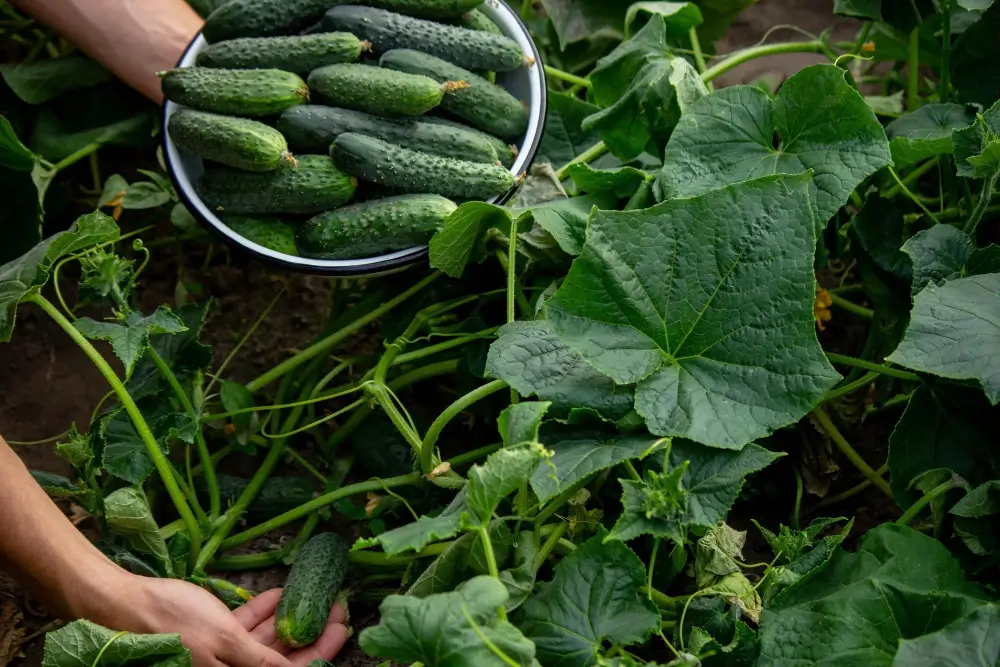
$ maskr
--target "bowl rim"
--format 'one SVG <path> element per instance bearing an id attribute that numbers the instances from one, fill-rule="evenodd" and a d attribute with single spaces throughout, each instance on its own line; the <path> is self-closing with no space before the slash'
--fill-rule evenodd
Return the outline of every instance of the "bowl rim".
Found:
<path id="1" fill-rule="evenodd" d="M 171 114 L 183 106 L 165 99 L 161 112 L 162 147 L 166 169 L 178 197 L 201 224 L 232 247 L 270 265 L 300 273 L 344 277 L 375 277 L 404 270 L 427 258 L 429 253 L 428 245 L 418 246 L 368 258 L 337 260 L 326 260 L 287 255 L 257 244 L 237 234 L 222 222 L 197 195 L 193 182 L 184 171 L 179 150 L 170 138 L 167 125 Z M 526 139 L 511 170 L 518 182 L 528 171 L 538 152 L 547 121 L 548 93 L 542 57 L 528 27 L 505 0 L 484 0 L 483 4 L 505 14 L 506 23 L 517 28 L 519 33 L 507 35 L 522 46 L 535 59 L 530 71 L 532 94 L 537 86 L 538 104 L 530 112 Z M 204 40 L 200 29 L 185 48 L 176 66 L 181 67 L 191 66 L 192 51 Z M 494 204 L 502 205 L 509 201 L 519 186 L 515 185 L 509 191 L 490 200 Z"/>

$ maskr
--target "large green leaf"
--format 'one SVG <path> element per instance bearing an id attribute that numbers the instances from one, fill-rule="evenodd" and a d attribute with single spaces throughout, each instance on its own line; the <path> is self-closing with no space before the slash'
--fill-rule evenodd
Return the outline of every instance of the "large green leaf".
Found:
<path id="1" fill-rule="evenodd" d="M 584 243 L 586 228 L 593 209 L 614 209 L 618 199 L 610 193 L 600 194 L 558 199 L 534 206 L 529 209 L 534 220 L 554 237 L 561 250 L 567 254 L 578 255 Z"/>
<path id="2" fill-rule="evenodd" d="M 910 483 L 918 476 L 930 470 L 941 468 L 951 470 L 975 486 L 995 478 L 1000 474 L 1000 451 L 996 451 L 994 434 L 1000 415 L 1000 409 L 991 407 L 981 391 L 937 383 L 918 388 L 909 401 L 889 440 L 889 452 L 888 461 L 894 498 L 901 507 L 907 508 L 920 498 L 921 492 L 910 487 Z"/>
<path id="3" fill-rule="evenodd" d="M 539 431 L 542 421 L 552 404 L 548 402 L 535 401 L 537 402 L 524 402 L 511 405 L 503 411 L 498 419 L 498 426 L 503 441 L 506 447 L 511 447 L 524 443 L 533 443 L 539 441 Z"/>
<path id="4" fill-rule="evenodd" d="M 811 190 L 818 213 L 817 225 L 823 225 L 847 200 L 851 192 L 867 177 L 890 162 L 890 153 L 884 130 L 863 98 L 846 80 L 844 70 L 830 65 L 815 65 L 804 69 L 787 80 L 773 101 L 760 87 L 736 86 L 723 89 L 694 103 L 678 124 L 667 146 L 663 169 L 657 182 L 657 195 L 660 200 L 697 195 L 709 190 L 771 174 L 798 174 L 811 169 L 813 181 Z"/>
<path id="5" fill-rule="evenodd" d="M 778 595 L 764 612 L 761 621 L 761 654 L 758 667 L 794 665 L 835 665 L 877 667 L 891 665 L 900 641 L 933 632 L 985 604 L 984 595 L 965 579 L 961 568 L 945 547 L 935 540 L 911 529 L 891 524 L 882 524 L 863 537 L 856 553 L 838 551 L 826 564 L 807 575 Z"/>
<path id="6" fill-rule="evenodd" d="M 568 45 L 587 39 L 620 39 L 624 36 L 622 30 L 627 3 L 608 2 L 604 0 L 541 0 L 541 3 L 555 30 L 561 49 L 565 50 Z"/>
<path id="7" fill-rule="evenodd" d="M 897 168 L 939 155 L 951 153 L 953 149 L 952 134 L 953 130 L 965 128 L 975 120 L 975 113 L 966 106 L 949 103 L 934 103 L 925 105 L 914 111 L 906 114 L 895 120 L 886 127 L 886 133 L 889 140 L 892 158 Z"/>
<path id="8" fill-rule="evenodd" d="M 491 345 L 486 364 L 486 374 L 502 379 L 523 395 L 536 395 L 543 400 L 551 401 L 555 409 L 564 413 L 573 408 L 590 408 L 610 419 L 619 419 L 631 410 L 634 399 L 631 387 L 618 385 L 609 377 L 599 371 L 559 339 L 545 320 L 513 322 L 502 327 L 495 342 Z"/>
<path id="9" fill-rule="evenodd" d="M 361 540 L 355 545 L 355 549 L 376 545 L 380 545 L 387 554 L 398 554 L 407 551 L 419 551 L 432 542 L 451 538 L 472 525 L 473 517 L 468 502 L 467 485 L 441 513 L 435 516 L 424 515 L 414 522 L 386 532 L 367 540 Z"/>
<path id="10" fill-rule="evenodd" d="M 534 664 L 535 646 L 510 624 L 499 620 L 497 612 L 508 600 L 507 588 L 489 575 L 471 579 L 454 592 L 433 595 L 423 598 L 395 595 L 387 597 L 380 606 L 380 625 L 364 629 L 359 638 L 361 647 L 370 655 L 405 663 L 419 662 L 429 667 L 530 667 Z M 494 652 L 500 650 L 508 660 L 503 659 Z"/>
<path id="11" fill-rule="evenodd" d="M 852 241 L 857 242 L 879 268 L 904 280 L 909 279 L 911 272 L 911 265 L 901 247 L 908 229 L 904 216 L 906 210 L 896 199 L 886 199 L 873 192 L 866 199 L 851 223 L 848 232 Z"/>
<path id="12" fill-rule="evenodd" d="M 1000 663 L 1000 606 L 992 604 L 980 608 L 933 633 L 916 638 L 902 640 L 892 667 L 993 667 Z"/>
<path id="13" fill-rule="evenodd" d="M 569 168 L 568 173 L 578 188 L 584 192 L 593 193 L 600 193 L 611 192 L 620 198 L 631 197 L 639 188 L 643 184 L 653 179 L 654 175 L 631 166 L 625 166 L 613 169 L 602 170 L 585 163 L 578 163 Z"/>
<path id="14" fill-rule="evenodd" d="M 967 276 L 1000 272 L 1000 246 L 993 245 L 983 248 L 976 248 L 968 235 L 949 225 L 938 225 L 914 235 L 903 244 L 902 251 L 908 255 L 912 264 L 913 279 L 911 291 L 913 297 L 929 284 L 938 286 L 944 282 Z"/>
<path id="15" fill-rule="evenodd" d="M 109 473 L 132 484 L 140 485 L 155 468 L 144 441 L 138 433 L 133 422 L 124 409 L 119 409 L 100 420 L 100 432 L 98 436 L 103 453 L 103 465 Z M 159 404 L 142 410 L 145 418 L 159 447 L 164 453 L 168 453 L 173 440 L 181 440 L 190 444 L 194 443 L 196 424 L 186 413 L 170 412 L 167 406 Z M 146 407 L 140 403 L 140 408 Z"/>
<path id="16" fill-rule="evenodd" d="M 104 500 L 105 517 L 111 531 L 126 538 L 136 551 L 154 556 L 162 565 L 168 576 L 172 576 L 171 563 L 164 538 L 160 535 L 158 527 L 144 493 L 135 487 L 124 487 L 108 495 Z"/>
<path id="17" fill-rule="evenodd" d="M 954 379 L 975 379 L 981 383 L 991 403 L 1000 403 L 1000 272 L 952 280 L 939 287 L 929 286 L 916 296 L 909 326 L 899 347 L 890 355 L 889 360 L 912 369 Z"/>
<path id="18" fill-rule="evenodd" d="M 975 168 L 971 160 L 983 154 L 989 144 L 996 141 L 996 136 L 1000 134 L 1000 100 L 974 121 L 970 126 L 953 132 L 954 156 L 957 174 L 967 178 L 975 177 Z"/>
<path id="19" fill-rule="evenodd" d="M 36 123 L 32 137 L 32 145 L 36 152 L 46 159 L 54 162 L 62 159 L 90 145 L 141 145 L 151 137 L 156 120 L 152 113 L 145 112 L 100 126 L 80 130 L 67 128 L 52 112 L 43 112 Z"/>
<path id="20" fill-rule="evenodd" d="M 475 465 L 468 471 L 467 498 L 468 506 L 480 524 L 484 524 L 488 522 L 502 500 L 526 483 L 541 461 L 547 457 L 548 453 L 544 447 L 537 442 L 501 450 L 491 455 L 483 465 Z"/>
<path id="21" fill-rule="evenodd" d="M 620 542 L 603 543 L 603 536 L 598 535 L 579 547 L 556 566 L 553 581 L 539 586 L 536 593 L 527 599 L 515 617 L 515 623 L 536 646 L 538 659 L 544 667 L 587 667 L 594 665 L 605 641 L 624 646 L 642 642 L 659 627 L 660 618 L 655 606 L 638 590 L 645 584 L 645 568 L 639 558 Z"/>
<path id="22" fill-rule="evenodd" d="M 160 661 L 171 660 L 170 667 L 192 667 L 191 654 L 182 644 L 179 635 L 171 634 L 150 635 L 123 633 L 105 628 L 85 620 L 78 620 L 46 635 L 42 667 L 94 667 L 100 655 L 100 667 L 129 667 L 140 664 L 159 665 Z"/>
<path id="23" fill-rule="evenodd" d="M 904 2 L 893 0 L 834 0 L 834 12 L 845 16 L 877 22 L 882 21 L 906 33 L 910 32 L 920 24 L 934 15 L 937 10 L 934 0 L 908 0 Z"/>
<path id="24" fill-rule="evenodd" d="M 542 503 L 568 490 L 575 484 L 592 474 L 612 467 L 628 460 L 640 459 L 650 454 L 664 444 L 661 440 L 646 434 L 625 435 L 610 431 L 552 426 L 543 430 L 542 438 L 545 445 L 555 453 L 548 463 L 537 468 L 529 482 Z"/>
<path id="25" fill-rule="evenodd" d="M 963 32 L 954 45 L 951 58 L 952 82 L 958 92 L 959 99 L 964 102 L 973 102 L 981 104 L 985 107 L 994 104 L 997 99 L 997 91 L 1000 86 L 1000 68 L 995 67 L 999 51 L 996 37 L 1000 29 L 1000 4 L 995 3 L 984 12 L 981 18 Z"/>
<path id="26" fill-rule="evenodd" d="M 668 35 L 673 41 L 687 36 L 690 30 L 700 25 L 703 21 L 701 11 L 694 2 L 674 2 L 658 0 L 645 0 L 634 2 L 630 5 L 625 18 L 625 28 L 626 38 L 630 37 L 635 23 L 642 17 L 648 13 L 653 21 L 657 17 L 664 21 Z"/>
<path id="27" fill-rule="evenodd" d="M 613 153 L 622 160 L 629 160 L 644 152 L 659 155 L 682 114 L 709 91 L 696 71 L 684 58 L 674 56 L 669 48 L 667 24 L 662 16 L 657 15 L 637 34 L 600 61 L 590 77 L 592 82 L 591 97 L 602 109 L 584 121 L 583 130 L 596 130 Z"/>
<path id="28" fill-rule="evenodd" d="M 815 296 L 813 223 L 807 175 L 778 175 L 738 184 L 691 198 L 670 200 L 644 211 L 600 212 L 591 219 L 584 251 L 575 261 L 561 288 L 546 303 L 547 316 L 556 334 L 600 370 L 619 383 L 637 383 L 636 408 L 654 434 L 683 437 L 712 446 L 737 449 L 805 416 L 839 377 L 824 356 L 816 338 L 813 310 Z"/>
<path id="29" fill-rule="evenodd" d="M 23 298 L 47 282 L 50 270 L 58 259 L 91 246 L 118 239 L 119 230 L 113 219 L 101 213 L 92 213 L 78 219 L 69 230 L 54 235 L 33 248 L 26 254 L 0 267 L 0 341 L 9 341 L 13 330 L 18 305 Z"/>
<path id="30" fill-rule="evenodd" d="M 161 306 L 151 315 L 145 317 L 136 312 L 129 313 L 123 323 L 107 322 L 100 322 L 87 318 L 80 318 L 74 322 L 74 326 L 86 337 L 93 340 L 105 340 L 110 342 L 113 350 L 125 366 L 126 376 L 130 375 L 135 363 L 146 348 L 151 334 L 175 334 L 185 331 L 187 327 L 168 307 Z"/>
<path id="31" fill-rule="evenodd" d="M 599 142 L 601 138 L 596 131 L 582 129 L 584 120 L 599 110 L 597 106 L 564 93 L 549 92 L 545 130 L 539 148 L 537 161 L 550 163 L 558 168 L 564 165 Z"/>
<path id="32" fill-rule="evenodd" d="M 512 217 L 509 209 L 484 202 L 473 201 L 464 203 L 451 213 L 439 231 L 431 238 L 429 245 L 430 265 L 453 277 L 460 277 L 470 261 L 477 262 L 483 259 L 485 252 L 485 241 L 487 232 L 493 227 L 510 228 Z"/>
<path id="33" fill-rule="evenodd" d="M 191 381 L 194 376 L 208 368 L 212 362 L 212 349 L 198 341 L 211 303 L 207 301 L 200 304 L 189 304 L 179 309 L 176 313 L 186 328 L 184 332 L 172 334 L 152 335 L 150 344 L 173 371 L 178 380 L 184 385 Z M 165 390 L 169 389 L 159 369 L 146 353 L 140 359 L 126 385 L 133 398 L 138 399 L 156 395 Z"/>
<path id="34" fill-rule="evenodd" d="M 98 84 L 111 78 L 111 74 L 95 61 L 79 55 L 72 55 L 54 59 L 42 59 L 29 64 L 6 65 L 0 66 L 0 73 L 7 84 L 22 101 L 33 105 L 42 104 L 64 93 Z"/>

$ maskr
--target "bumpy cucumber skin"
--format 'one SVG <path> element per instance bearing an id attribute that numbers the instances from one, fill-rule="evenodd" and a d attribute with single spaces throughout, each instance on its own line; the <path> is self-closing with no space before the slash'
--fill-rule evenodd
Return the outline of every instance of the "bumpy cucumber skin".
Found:
<path id="1" fill-rule="evenodd" d="M 272 217 L 253 217 L 232 215 L 222 218 L 226 225 L 238 234 L 248 240 L 277 252 L 293 256 L 298 254 L 295 243 L 296 227 L 288 222 Z M 306 502 L 311 499 L 311 495 L 307 498 Z"/>
<path id="2" fill-rule="evenodd" d="M 333 533 L 323 533 L 312 537 L 301 550 L 292 566 L 275 613 L 275 628 L 278 639 L 287 646 L 296 648 L 312 644 L 323 632 L 336 595 L 343 583 L 347 572 L 349 547 L 339 536 Z"/>
<path id="3" fill-rule="evenodd" d="M 321 18 L 324 12 L 336 4 L 338 0 L 230 0 L 211 13 L 206 21 L 202 34 L 208 42 L 213 43 L 236 38 L 296 34 L 307 28 Z"/>
<path id="4" fill-rule="evenodd" d="M 196 64 L 200 67 L 231 69 L 276 69 L 303 75 L 324 66 L 357 61 L 368 46 L 351 33 L 335 33 L 321 33 L 309 35 L 248 38 L 240 38 L 213 44 L 197 55 Z"/>
<path id="5" fill-rule="evenodd" d="M 375 8 L 358 6 L 337 6 L 324 15 L 323 25 L 326 30 L 342 30 L 351 32 L 371 42 L 377 54 L 396 49 L 411 49 L 437 56 L 470 70 L 507 71 L 518 69 L 526 64 L 525 56 L 519 45 L 507 37 L 406 16 Z"/>
<path id="6" fill-rule="evenodd" d="M 478 75 L 432 55 L 406 49 L 387 51 L 380 60 L 380 67 L 427 77 L 443 83 L 450 81 L 467 83 L 466 87 L 454 87 L 445 93 L 441 104 L 442 108 L 467 121 L 476 127 L 505 139 L 518 139 L 523 137 L 528 125 L 528 114 L 521 102 L 505 90 Z"/>
<path id="7" fill-rule="evenodd" d="M 412 16 L 430 18 L 445 18 L 459 16 L 482 4 L 483 0 L 365 0 L 365 4 L 376 7 Z"/>
<path id="8" fill-rule="evenodd" d="M 498 156 L 492 144 L 475 132 L 460 128 L 448 127 L 412 119 L 395 120 L 378 117 L 364 112 L 314 105 L 301 105 L 284 111 L 276 126 L 281 134 L 298 150 L 311 153 L 326 152 L 338 135 L 349 132 L 370 136 L 410 149 L 463 160 L 492 164 L 497 162 Z"/>
<path id="9" fill-rule="evenodd" d="M 309 98 L 309 90 L 302 78 L 293 73 L 272 69 L 249 70 L 191 67 L 172 70 L 162 74 L 162 89 L 166 99 L 198 110 L 239 116 L 258 117 L 275 115 L 290 107 L 307 102 Z"/>
<path id="10" fill-rule="evenodd" d="M 499 35 L 504 35 L 499 26 L 480 10 L 476 9 L 472 9 L 459 17 L 456 24 L 469 29 L 481 31 Z"/>
<path id="11" fill-rule="evenodd" d="M 298 167 L 263 173 L 250 173 L 223 167 L 207 170 L 197 186 L 198 193 L 206 204 L 219 213 L 238 214 L 315 214 L 341 206 L 349 201 L 357 187 L 357 179 L 336 167 L 330 158 L 324 155 L 306 155 L 297 157 Z"/>
<path id="12" fill-rule="evenodd" d="M 485 199 L 502 194 L 514 186 L 514 178 L 508 170 L 500 166 L 462 161 L 414 151 L 359 134 L 347 133 L 337 138 L 330 151 L 338 166 L 362 179 L 407 193 L 430 193 L 461 199 Z"/>
<path id="13" fill-rule="evenodd" d="M 462 123 L 445 118 L 434 116 L 427 116 L 421 119 L 424 122 L 446 127 L 450 127 L 476 133 L 481 138 L 491 144 L 497 154 L 502 165 L 508 168 L 513 166 L 518 154 L 517 147 L 491 134 L 469 127 Z"/>
<path id="14" fill-rule="evenodd" d="M 443 96 L 442 85 L 430 78 L 361 64 L 337 64 L 315 70 L 308 77 L 310 89 L 315 91 L 316 96 L 333 105 L 390 117 L 421 116 L 441 104 Z"/>
<path id="15" fill-rule="evenodd" d="M 297 233 L 298 250 L 303 256 L 326 259 L 343 259 L 368 257 L 425 244 L 457 207 L 455 203 L 439 195 L 421 194 L 385 198 L 352 205 L 321 214 L 304 223 Z"/>
<path id="16" fill-rule="evenodd" d="M 202 158 L 248 171 L 258 172 L 271 171 L 283 166 L 291 166 L 293 159 L 289 153 L 286 139 L 280 132 L 262 123 L 252 120 L 185 109 L 172 114 L 168 122 L 168 130 L 172 139 L 177 146 Z"/>

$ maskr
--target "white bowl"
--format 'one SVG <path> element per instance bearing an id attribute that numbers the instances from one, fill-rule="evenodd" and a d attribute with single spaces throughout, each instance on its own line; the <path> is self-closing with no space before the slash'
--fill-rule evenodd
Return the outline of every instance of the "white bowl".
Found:
<path id="1" fill-rule="evenodd" d="M 283 254 L 249 241 L 232 230 L 200 199 L 194 185 L 204 172 L 203 159 L 178 148 L 172 140 L 167 126 L 170 116 L 183 107 L 168 100 L 164 105 L 163 122 L 164 149 L 167 167 L 179 196 L 196 218 L 228 242 L 264 261 L 302 272 L 347 276 L 368 276 L 399 270 L 424 259 L 427 254 L 427 246 L 420 246 L 373 257 L 343 260 L 314 259 Z M 526 53 L 535 59 L 534 66 L 497 74 L 497 82 L 519 99 L 527 103 L 529 111 L 529 127 L 518 148 L 519 152 L 511 171 L 516 178 L 525 173 L 536 155 L 544 128 L 547 103 L 546 84 L 540 55 L 529 31 L 514 10 L 501 0 L 486 0 L 480 9 L 501 28 L 505 34 L 516 41 Z M 177 67 L 193 67 L 197 56 L 208 45 L 200 32 L 187 48 Z M 513 190 L 489 201 L 502 204 L 513 194 Z"/>

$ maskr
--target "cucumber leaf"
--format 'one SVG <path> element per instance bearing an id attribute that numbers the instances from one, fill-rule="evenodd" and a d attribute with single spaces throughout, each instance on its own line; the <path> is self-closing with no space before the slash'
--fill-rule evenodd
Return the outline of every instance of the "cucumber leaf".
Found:
<path id="1" fill-rule="evenodd" d="M 638 382 L 635 406 L 653 434 L 688 438 L 709 446 L 737 449 L 803 417 L 839 379 L 817 343 L 813 311 L 815 297 L 813 220 L 810 199 L 811 178 L 806 175 L 765 177 L 686 199 L 673 199 L 645 211 L 600 212 L 591 219 L 584 251 L 575 261 L 561 288 L 546 303 L 547 316 L 556 334 L 586 360 L 620 384 Z"/>
<path id="2" fill-rule="evenodd" d="M 541 445 L 534 442 L 529 444 L 500 450 L 488 457 L 484 465 L 475 465 L 468 471 L 467 498 L 468 505 L 479 524 L 487 524 L 502 500 L 526 483 L 536 469 L 546 469 L 546 465 L 538 465 L 551 454 Z"/>
<path id="3" fill-rule="evenodd" d="M 566 172 L 580 190 L 589 193 L 599 193 L 610 192 L 619 198 L 631 197 L 638 190 L 641 185 L 654 179 L 655 175 L 630 166 L 625 166 L 613 169 L 597 169 L 587 163 L 579 163 L 571 166 Z"/>
<path id="4" fill-rule="evenodd" d="M 864 536 L 855 554 L 840 550 L 825 564 L 799 580 L 777 596 L 763 613 L 760 634 L 761 644 L 760 667 L 769 667 L 786 664 L 817 664 L 838 662 L 886 667 L 892 666 L 900 641 L 934 632 L 986 604 L 982 591 L 965 580 L 961 567 L 943 545 L 917 531 L 889 523 L 880 525 Z"/>
<path id="5" fill-rule="evenodd" d="M 928 283 L 938 286 L 947 281 L 971 275 L 1000 272 L 1000 246 L 992 245 L 982 248 L 976 248 L 968 235 L 949 225 L 937 225 L 914 235 L 903 244 L 902 251 L 908 255 L 912 264 L 913 279 L 911 293 L 914 298 Z"/>
<path id="6" fill-rule="evenodd" d="M 654 605 L 638 591 L 645 585 L 645 567 L 638 557 L 621 542 L 604 542 L 604 535 L 598 535 L 580 546 L 556 566 L 553 581 L 539 586 L 536 592 L 527 599 L 514 617 L 514 622 L 536 646 L 538 658 L 542 664 L 563 667 L 587 667 L 594 665 L 605 641 L 624 647 L 644 641 L 659 628 L 660 616 Z"/>
<path id="7" fill-rule="evenodd" d="M 518 542 L 515 546 L 513 567 L 500 572 L 500 581 L 506 586 L 510 596 L 505 605 L 506 611 L 509 613 L 520 607 L 533 591 L 537 574 L 537 566 L 538 550 L 534 534 L 530 531 L 521 531 L 517 537 Z"/>
<path id="8" fill-rule="evenodd" d="M 104 468 L 111 474 L 132 484 L 140 485 L 155 469 L 145 444 L 138 434 L 132 421 L 123 408 L 101 417 L 98 437 Z M 165 453 L 169 452 L 172 441 L 178 439 L 190 444 L 194 443 L 196 424 L 186 413 L 170 412 L 167 406 L 160 404 L 153 406 L 141 404 L 140 409 L 143 413 L 161 450 Z"/>
<path id="9" fill-rule="evenodd" d="M 100 654 L 100 666 L 105 667 L 122 667 L 139 664 L 159 665 L 161 661 L 169 660 L 171 667 L 192 667 L 190 651 L 183 646 L 179 635 L 150 635 L 123 633 L 105 628 L 85 620 L 78 620 L 46 635 L 42 665 L 46 667 L 94 667 Z"/>
<path id="10" fill-rule="evenodd" d="M 186 331 L 185 323 L 167 307 L 161 305 L 153 314 L 145 317 L 134 311 L 129 313 L 123 323 L 99 322 L 89 318 L 80 318 L 74 322 L 75 328 L 88 339 L 109 341 L 115 354 L 123 363 L 126 373 L 126 377 L 130 375 L 138 358 L 146 349 L 151 334 L 174 334 Z"/>
<path id="11" fill-rule="evenodd" d="M 451 538 L 457 535 L 467 527 L 473 526 L 471 512 L 468 502 L 468 485 L 466 485 L 443 511 L 436 516 L 422 515 L 417 521 L 386 532 L 369 539 L 359 540 L 354 547 L 354 551 L 379 544 L 387 554 L 393 555 L 409 551 L 419 551 L 432 542 Z"/>
<path id="12" fill-rule="evenodd" d="M 892 158 L 897 168 L 918 162 L 934 156 L 951 153 L 953 149 L 952 132 L 966 127 L 975 120 L 975 115 L 968 107 L 956 104 L 932 103 L 906 114 L 895 120 L 886 127 L 886 133 L 889 140 Z"/>
<path id="13" fill-rule="evenodd" d="M 1000 102 L 997 102 L 979 117 L 968 127 L 953 132 L 954 155 L 957 173 L 961 176 L 968 178 L 975 178 L 975 167 L 969 160 L 982 155 L 990 144 L 996 141 L 996 137 L 1000 134 Z"/>
<path id="14" fill-rule="evenodd" d="M 576 97 L 563 93 L 549 92 L 545 131 L 540 142 L 537 162 L 548 162 L 558 168 L 567 163 L 599 142 L 601 138 L 595 131 L 582 128 L 584 120 L 599 111 L 599 107 Z"/>
<path id="15" fill-rule="evenodd" d="M 618 420 L 630 411 L 634 400 L 632 388 L 615 384 L 613 380 L 599 371 L 559 339 L 545 320 L 511 322 L 499 330 L 497 340 L 491 345 L 486 363 L 486 372 L 489 376 L 502 379 L 524 396 L 535 395 L 546 401 L 551 401 L 554 409 L 564 414 L 573 408 L 591 408 L 608 419 Z"/>
<path id="16" fill-rule="evenodd" d="M 529 208 L 533 219 L 554 238 L 563 252 L 572 255 L 578 255 L 583 245 L 587 225 L 593 209 L 614 209 L 618 199 L 608 193 L 552 200 Z"/>
<path id="17" fill-rule="evenodd" d="M 893 667 L 934 667 L 940 665 L 961 665 L 971 667 L 990 667 L 1000 662 L 1000 605 L 992 604 L 981 607 L 935 632 L 915 638 L 902 640 L 893 663 Z"/>
<path id="18" fill-rule="evenodd" d="M 41 104 L 70 91 L 89 87 L 111 79 L 111 74 L 97 62 L 80 55 L 71 55 L 54 59 L 41 59 L 34 62 L 0 66 L 0 74 L 16 96 L 27 104 L 36 105 Z"/>
<path id="19" fill-rule="evenodd" d="M 478 262 L 482 260 L 485 254 L 486 233 L 494 226 L 509 230 L 512 220 L 511 212 L 506 208 L 483 202 L 466 202 L 449 215 L 442 227 L 431 239 L 429 244 L 430 264 L 448 275 L 456 278 L 461 276 L 470 261 Z"/>
<path id="20" fill-rule="evenodd" d="M 916 296 L 909 326 L 899 347 L 889 356 L 889 360 L 911 369 L 953 379 L 975 379 L 981 383 L 990 402 L 995 405 L 1000 401 L 1000 294 L 1000 272 L 952 280 L 939 287 L 929 286 Z"/>
<path id="21" fill-rule="evenodd" d="M 816 65 L 805 68 L 787 80 L 773 101 L 762 89 L 749 86 L 732 86 L 696 101 L 680 120 L 667 146 L 663 168 L 657 182 L 658 200 L 697 195 L 712 189 L 771 174 L 796 174 L 812 170 L 811 192 L 818 215 L 815 224 L 822 227 L 847 200 L 851 192 L 867 177 L 890 163 L 890 151 L 883 128 L 861 96 L 847 81 L 845 71 L 832 65 Z"/>
<path id="22" fill-rule="evenodd" d="M 184 385 L 189 382 L 199 373 L 209 367 L 212 361 L 211 348 L 200 343 L 199 338 L 211 303 L 207 301 L 201 304 L 189 304 L 177 310 L 176 314 L 186 327 L 185 331 L 176 334 L 152 336 L 150 344 L 173 371 L 178 380 Z M 125 386 L 136 400 L 156 395 L 165 389 L 169 389 L 158 368 L 148 355 L 143 354 Z"/>
<path id="23" fill-rule="evenodd" d="M 364 629 L 359 638 L 362 649 L 370 655 L 389 659 L 401 663 L 419 662 L 429 667 L 530 667 L 535 664 L 535 647 L 517 628 L 498 618 L 497 612 L 509 599 L 506 586 L 488 575 L 469 580 L 453 592 L 436 594 L 423 598 L 395 595 L 387 597 L 380 606 L 380 625 Z M 501 658 L 496 652 L 501 652 L 507 659 Z"/>
<path id="24" fill-rule="evenodd" d="M 36 166 L 37 156 L 21 142 L 7 117 L 0 116 L 0 168 L 21 172 L 29 172 Z"/>
<path id="25" fill-rule="evenodd" d="M 125 487 L 111 493 L 104 499 L 105 517 L 111 531 L 126 538 L 136 551 L 154 556 L 164 569 L 168 576 L 172 576 L 172 562 L 164 538 L 158 533 L 159 529 L 145 496 L 141 490 L 133 487 Z"/>
<path id="26" fill-rule="evenodd" d="M 498 419 L 499 430 L 506 448 L 525 443 L 538 443 L 540 426 L 545 415 L 551 406 L 550 402 L 526 402 L 511 405 L 503 411 Z"/>
<path id="27" fill-rule="evenodd" d="M 994 66 L 1000 53 L 996 37 L 1000 29 L 1000 4 L 994 3 L 983 13 L 981 18 L 964 31 L 955 42 L 951 56 L 952 83 L 957 91 L 959 100 L 963 102 L 974 102 L 986 107 L 994 104 L 997 99 L 997 91 L 1000 87 L 1000 69 Z"/>
<path id="28" fill-rule="evenodd" d="M 56 498 L 66 498 L 73 499 L 86 509 L 92 507 L 96 499 L 93 490 L 79 484 L 64 476 L 46 471 L 33 470 L 29 471 L 33 478 L 49 496 Z"/>
<path id="29" fill-rule="evenodd" d="M 704 21 L 700 9 L 692 2 L 645 1 L 633 2 L 629 7 L 625 19 L 625 38 L 630 37 L 634 23 L 644 14 L 648 14 L 654 17 L 661 17 L 667 29 L 668 35 L 673 41 L 687 36 L 690 30 L 697 27 Z"/>

